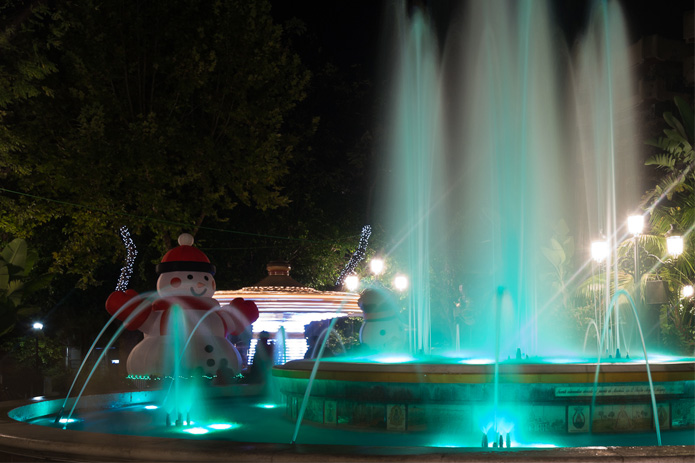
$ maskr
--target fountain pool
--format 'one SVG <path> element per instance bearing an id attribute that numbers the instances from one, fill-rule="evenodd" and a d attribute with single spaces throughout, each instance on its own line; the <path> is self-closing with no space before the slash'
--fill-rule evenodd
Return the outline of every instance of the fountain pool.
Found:
<path id="1" fill-rule="evenodd" d="M 444 454 L 451 461 L 557 458 L 569 451 L 575 459 L 655 455 L 681 462 L 691 458 L 695 439 L 695 362 L 674 359 L 652 366 L 663 447 L 640 447 L 656 445 L 644 362 L 622 362 L 602 365 L 599 381 L 594 389 L 595 364 L 559 359 L 542 363 L 506 361 L 499 366 L 500 396 L 497 414 L 498 434 L 490 427 L 493 420 L 490 398 L 495 365 L 475 360 L 430 359 L 426 362 L 405 358 L 383 358 L 322 361 L 296 442 L 289 444 L 314 361 L 293 361 L 273 369 L 274 399 L 263 398 L 254 385 L 214 386 L 203 388 L 200 400 L 191 407 L 180 426 L 166 426 L 166 412 L 161 405 L 166 389 L 83 397 L 71 423 L 54 423 L 63 400 L 40 400 L 27 404 L 6 404 L 0 423 L 0 451 L 21 455 L 77 455 L 90 460 L 144 460 L 192 461 L 203 452 L 207 461 L 223 460 L 235 452 L 241 461 L 264 457 L 276 461 L 296 461 L 313 455 L 318 459 L 339 453 L 342 460 L 383 461 L 394 458 L 416 461 L 439 461 Z M 500 434 L 503 438 L 504 449 L 491 447 Z M 487 439 L 488 447 L 482 450 L 483 439 Z"/>
<path id="2" fill-rule="evenodd" d="M 596 1 L 586 33 L 573 51 L 554 35 L 549 1 L 471 1 L 466 24 L 451 23 L 448 42 L 441 50 L 428 15 L 400 1 L 397 15 L 399 36 L 392 150 L 383 197 L 393 239 L 387 253 L 405 262 L 412 286 L 406 301 L 409 356 L 293 361 L 272 369 L 273 400 L 261 399 L 260 391 L 242 385 L 203 387 L 181 416 L 166 416 L 164 390 L 82 397 L 72 423 L 54 423 L 63 399 L 5 405 L 0 420 L 0 450 L 9 454 L 54 456 L 77 460 L 260 461 L 388 461 L 587 461 L 593 459 L 691 461 L 695 446 L 695 362 L 691 359 L 647 358 L 635 305 L 626 313 L 608 295 L 618 287 L 617 245 L 623 234 L 618 217 L 638 200 L 634 171 L 637 165 L 624 25 L 618 2 Z M 630 352 L 631 360 L 603 362 L 576 358 L 581 349 L 567 296 L 576 275 L 568 262 L 573 242 L 554 238 L 552 224 L 564 218 L 579 240 L 605 233 L 610 253 L 598 270 L 601 290 L 594 303 L 597 348 L 592 357 Z M 446 275 L 466 289 L 473 314 L 468 337 L 440 348 L 447 330 L 457 334 L 445 310 L 452 299 L 432 275 Z M 454 359 L 436 356 L 446 348 L 458 350 Z"/>

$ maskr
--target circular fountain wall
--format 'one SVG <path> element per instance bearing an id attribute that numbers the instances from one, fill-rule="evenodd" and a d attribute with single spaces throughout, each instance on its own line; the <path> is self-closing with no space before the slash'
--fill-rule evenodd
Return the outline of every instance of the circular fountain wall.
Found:
<path id="1" fill-rule="evenodd" d="M 440 439 L 487 434 L 498 423 L 497 433 L 511 433 L 519 446 L 543 441 L 565 446 L 580 441 L 587 445 L 626 442 L 623 436 L 649 434 L 656 444 L 650 389 L 645 363 L 627 362 L 601 365 L 598 377 L 596 363 L 554 363 L 506 362 L 499 365 L 497 375 L 495 365 L 466 361 L 454 364 L 448 359 L 433 363 L 431 358 L 428 362 L 408 361 L 402 363 L 322 361 L 314 379 L 303 417 L 308 421 L 332 427 L 361 427 L 414 434 L 425 433 Z M 650 365 L 660 427 L 667 439 L 670 431 L 676 432 L 675 440 L 683 439 L 683 430 L 690 434 L 695 424 L 695 364 L 690 360 Z M 310 361 L 294 361 L 274 368 L 273 373 L 285 401 L 287 417 L 297 420 L 315 362 Z M 681 443 L 695 444 L 692 438 Z"/>

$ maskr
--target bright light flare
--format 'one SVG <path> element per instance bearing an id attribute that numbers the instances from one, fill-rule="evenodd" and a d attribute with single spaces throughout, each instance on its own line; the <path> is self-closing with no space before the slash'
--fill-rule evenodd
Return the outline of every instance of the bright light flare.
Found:
<path id="1" fill-rule="evenodd" d="M 184 432 L 195 435 L 200 435 L 205 434 L 209 432 L 207 429 L 199 427 L 195 427 L 193 428 L 188 428 L 183 430 L 183 432 Z"/>
<path id="2" fill-rule="evenodd" d="M 408 287 L 409 282 L 407 277 L 403 275 L 397 275 L 394 279 L 393 283 L 395 288 L 399 291 L 405 291 Z"/>
<path id="3" fill-rule="evenodd" d="M 374 357 L 373 356 L 373 360 L 378 363 L 384 363 L 388 364 L 399 363 L 404 363 L 413 361 L 415 358 L 409 355 L 379 355 Z"/>
<path id="4" fill-rule="evenodd" d="M 358 288 L 359 284 L 359 279 L 357 275 L 352 274 L 352 275 L 347 276 L 345 279 L 345 285 L 348 290 L 348 291 L 353 292 Z"/>
<path id="5" fill-rule="evenodd" d="M 384 272 L 385 267 L 384 260 L 380 258 L 373 258 L 370 262 L 370 268 L 371 272 L 375 275 L 379 275 Z"/>
<path id="6" fill-rule="evenodd" d="M 484 365 L 493 364 L 495 363 L 494 359 L 484 358 L 472 358 L 470 359 L 463 359 L 458 362 L 458 363 L 462 364 L 473 365 Z"/>
<path id="7" fill-rule="evenodd" d="M 631 234 L 636 236 L 641 234 L 643 230 L 644 226 L 644 217 L 641 215 L 634 215 L 628 217 L 628 229 Z"/>
<path id="8" fill-rule="evenodd" d="M 682 236 L 669 236 L 666 241 L 668 254 L 675 257 L 683 253 L 684 249 L 683 238 Z"/>
<path id="9" fill-rule="evenodd" d="M 683 298 L 692 298 L 695 293 L 695 288 L 691 285 L 685 285 L 687 286 L 683 286 L 681 290 L 681 294 Z"/>
<path id="10" fill-rule="evenodd" d="M 595 241 L 591 243 L 591 255 L 594 260 L 598 262 L 605 260 L 608 255 L 608 243 L 605 241 Z"/>
<path id="11" fill-rule="evenodd" d="M 212 424 L 208 426 L 210 428 L 214 430 L 228 430 L 238 426 L 233 425 L 235 424 L 227 423 L 215 423 L 217 424 Z"/>
<path id="12" fill-rule="evenodd" d="M 262 404 L 258 404 L 256 405 L 258 408 L 271 409 L 277 408 L 277 405 L 275 404 L 266 403 Z"/>
<path id="13" fill-rule="evenodd" d="M 36 330 L 42 330 L 44 326 L 41 322 L 34 322 L 32 326 L 33 329 Z"/>

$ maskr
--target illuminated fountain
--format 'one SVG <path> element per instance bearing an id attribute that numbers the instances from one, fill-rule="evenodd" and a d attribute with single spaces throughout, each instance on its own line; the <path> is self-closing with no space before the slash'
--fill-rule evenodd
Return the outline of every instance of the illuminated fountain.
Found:
<path id="1" fill-rule="evenodd" d="M 675 429 L 691 429 L 694 400 L 692 359 L 679 363 L 647 352 L 634 301 L 626 291 L 616 291 L 613 298 L 604 290 L 596 325 L 602 328 L 589 355 L 582 353 L 582 334 L 569 316 L 567 297 L 574 284 L 588 275 L 591 261 L 586 250 L 577 252 L 588 263 L 571 268 L 572 232 L 587 244 L 604 233 L 607 252 L 600 265 L 602 285 L 617 287 L 617 245 L 628 235 L 621 225 L 640 199 L 635 171 L 641 160 L 636 146 L 625 26 L 618 2 L 597 2 L 586 32 L 571 53 L 553 32 L 548 5 L 540 1 L 513 2 L 472 2 L 466 23 L 451 30 L 442 52 L 429 17 L 417 9 L 398 24 L 401 55 L 397 55 L 391 148 L 382 216 L 390 219 L 385 227 L 392 232 L 392 248 L 387 251 L 406 267 L 412 283 L 407 303 L 410 355 L 353 359 L 349 361 L 295 362 L 274 369 L 291 418 L 332 425 L 341 424 L 406 432 L 431 431 L 432 442 L 457 446 L 552 445 L 629 445 L 631 434 L 651 433 L 654 446 Z M 465 293 L 473 323 L 461 337 L 450 316 L 456 295 L 440 281 L 449 279 Z M 689 438 L 675 442 L 694 444 Z"/>
<path id="2" fill-rule="evenodd" d="M 406 264 L 411 283 L 407 304 L 407 352 L 358 357 L 291 361 L 273 369 L 276 403 L 257 404 L 248 397 L 221 400 L 239 389 L 208 388 L 201 399 L 208 405 L 183 426 L 165 426 L 163 410 L 155 408 L 163 399 L 157 391 L 88 398 L 79 408 L 78 421 L 45 431 L 84 450 L 87 431 L 119 434 L 113 440 L 135 448 L 141 460 L 166 447 L 177 451 L 165 458 L 189 459 L 194 451 L 204 452 L 207 460 L 229 458 L 229 450 L 277 456 L 279 452 L 305 452 L 431 454 L 435 460 L 471 458 L 470 447 L 484 449 L 486 461 L 496 458 L 490 449 L 544 446 L 593 447 L 574 453 L 620 457 L 620 446 L 672 444 L 671 455 L 689 456 L 695 443 L 695 363 L 690 359 L 659 358 L 644 350 L 630 295 L 618 291 L 615 298 L 604 297 L 599 348 L 583 358 L 580 335 L 575 338 L 563 304 L 563 284 L 571 284 L 574 273 L 548 280 L 554 264 L 543 248 L 553 249 L 553 232 L 562 218 L 580 241 L 605 234 L 609 251 L 601 268 L 604 283 L 613 283 L 617 269 L 616 244 L 623 237 L 619 217 L 639 195 L 629 170 L 638 164 L 631 136 L 624 28 L 617 2 L 598 2 L 586 33 L 572 56 L 552 33 L 548 4 L 531 0 L 515 2 L 472 2 L 467 24 L 453 23 L 442 51 L 427 16 L 418 10 L 398 12 L 399 47 L 392 147 L 388 193 L 384 195 L 393 246 L 388 252 Z M 449 298 L 438 283 L 447 270 L 464 289 L 475 311 L 474 326 L 459 337 L 445 336 L 441 315 Z M 14 419 L 51 426 L 59 406 L 50 401 L 11 410 Z M 612 358 L 618 349 L 631 355 L 629 360 Z M 198 439 L 200 433 L 214 440 L 215 448 Z M 112 419 L 104 418 L 102 407 L 113 408 Z M 629 344 L 623 331 L 638 333 Z"/>

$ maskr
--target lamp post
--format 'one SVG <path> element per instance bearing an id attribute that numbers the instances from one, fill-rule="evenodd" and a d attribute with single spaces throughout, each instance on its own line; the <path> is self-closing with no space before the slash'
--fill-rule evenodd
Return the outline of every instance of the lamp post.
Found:
<path id="1" fill-rule="evenodd" d="M 39 335 L 42 330 L 44 326 L 42 323 L 37 321 L 33 323 L 32 328 L 34 330 L 35 338 L 35 363 L 38 391 L 41 391 L 40 382 L 41 378 L 40 371 L 39 343 Z"/>
<path id="2" fill-rule="evenodd" d="M 412 301 L 406 305 L 408 316 L 408 340 L 409 352 L 413 354 L 416 344 L 416 322 Z M 394 277 L 393 286 L 398 292 L 402 293 L 408 288 L 408 278 L 404 275 L 398 274 Z"/>
<path id="3" fill-rule="evenodd" d="M 634 260 L 634 301 L 637 306 L 636 308 L 638 313 L 641 313 L 640 294 L 640 281 L 641 279 L 639 267 L 638 248 L 638 238 L 642 233 L 644 225 L 644 219 L 642 215 L 635 215 L 628 217 L 628 230 L 633 236 Z M 619 312 L 616 306 L 616 331 L 617 343 L 616 358 L 620 358 L 619 327 Z"/>
<path id="4" fill-rule="evenodd" d="M 602 303 L 601 298 L 602 294 L 601 285 L 601 270 L 602 262 L 608 257 L 608 243 L 605 241 L 593 241 L 591 244 L 591 255 L 593 260 L 598 263 L 598 269 L 599 293 L 598 300 L 599 298 L 598 306 L 600 307 Z M 602 332 L 603 320 L 603 311 L 599 309 L 595 315 L 599 331 Z M 606 294 L 606 301 L 608 296 Z"/>

